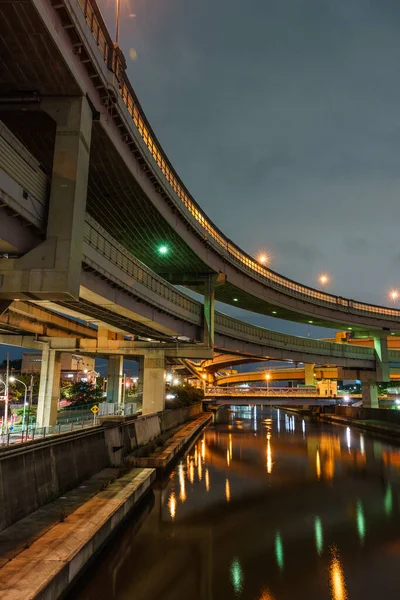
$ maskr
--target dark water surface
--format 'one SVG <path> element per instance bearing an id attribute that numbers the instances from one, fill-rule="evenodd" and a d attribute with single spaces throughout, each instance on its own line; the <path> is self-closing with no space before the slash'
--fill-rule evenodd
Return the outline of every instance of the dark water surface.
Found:
<path id="1" fill-rule="evenodd" d="M 400 448 L 378 440 L 356 429 L 317 423 L 268 408 L 238 407 L 234 409 L 221 409 L 215 424 L 209 426 L 167 479 L 158 485 L 142 504 L 140 515 L 128 521 L 71 592 L 69 598 L 91 600 L 115 599 L 150 600 L 347 600 L 363 599 L 396 600 L 400 599 Z"/>

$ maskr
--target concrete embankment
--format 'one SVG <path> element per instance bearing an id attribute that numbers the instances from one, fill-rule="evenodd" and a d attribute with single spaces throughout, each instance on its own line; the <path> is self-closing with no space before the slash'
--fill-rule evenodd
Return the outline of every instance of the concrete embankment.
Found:
<path id="1" fill-rule="evenodd" d="M 21 478 L 19 491 L 32 490 L 43 481 L 51 483 L 55 476 L 61 477 L 62 461 L 68 461 L 68 450 L 72 451 L 72 464 L 68 465 L 63 485 L 70 489 L 61 493 L 61 479 L 56 479 L 57 499 L 46 503 L 0 532 L 0 597 L 5 600 L 27 600 L 33 598 L 52 600 L 59 598 L 107 541 L 122 521 L 149 490 L 156 476 L 156 470 L 146 466 L 165 468 L 201 430 L 213 417 L 208 414 L 200 414 L 199 406 L 140 417 L 133 422 L 119 419 L 115 422 L 108 420 L 89 434 L 89 449 L 94 438 L 96 448 L 101 454 L 99 461 L 93 460 L 94 466 L 106 462 L 110 465 L 72 489 L 70 483 L 80 477 L 76 470 L 79 457 L 85 438 L 76 437 L 65 439 L 61 436 L 22 447 L 11 447 L 1 457 L 3 461 L 3 473 L 11 473 L 12 465 L 17 465 L 22 470 L 10 479 L 10 488 L 18 494 L 17 478 Z M 19 513 L 12 507 L 2 506 L 3 514 L 11 518 Z M 135 457 L 135 469 L 132 464 L 132 450 L 143 454 Z M 22 510 L 26 511 L 32 502 L 25 505 L 22 497 Z M 23 471 L 26 460 L 30 469 L 27 474 Z M 38 471 L 43 480 L 35 479 Z M 33 479 L 27 483 L 25 479 L 27 475 Z M 47 463 L 48 472 L 42 471 Z M 130 457 L 130 466 L 126 456 Z"/>
<path id="2" fill-rule="evenodd" d="M 155 469 L 134 469 L 117 479 L 118 469 L 108 469 L 89 480 L 86 484 L 75 489 L 53 503 L 47 505 L 1 533 L 0 538 L 0 597 L 4 600 L 26 600 L 36 598 L 43 600 L 55 600 L 63 594 L 86 565 L 101 548 L 119 525 L 149 489 L 155 477 Z M 88 494 L 93 493 L 99 484 L 103 487 L 88 500 Z"/>
<path id="3" fill-rule="evenodd" d="M 107 467 L 121 467 L 126 457 L 134 451 L 192 419 L 196 418 L 201 412 L 201 405 L 188 407 L 136 418 L 126 417 L 106 418 L 101 425 L 80 431 L 53 436 L 47 439 L 39 439 L 22 444 L 14 444 L 9 447 L 0 449 L 0 531 L 62 495 Z"/>
<path id="4" fill-rule="evenodd" d="M 332 414 L 320 414 L 320 420 L 353 427 L 365 430 L 375 434 L 379 434 L 379 437 L 383 437 L 388 440 L 400 443 L 400 426 L 396 423 L 391 423 L 387 421 L 371 419 L 358 419 Z"/>
<path id="5" fill-rule="evenodd" d="M 131 455 L 127 457 L 126 461 L 133 466 L 142 467 L 150 467 L 164 469 L 169 466 L 172 461 L 182 450 L 201 430 L 204 426 L 212 420 L 212 415 L 203 414 L 196 419 L 184 425 L 175 433 L 160 447 L 156 449 L 146 456 L 137 456 Z"/>

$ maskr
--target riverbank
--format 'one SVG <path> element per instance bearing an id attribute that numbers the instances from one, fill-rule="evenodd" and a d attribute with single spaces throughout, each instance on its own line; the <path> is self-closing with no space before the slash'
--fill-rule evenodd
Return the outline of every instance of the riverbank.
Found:
<path id="1" fill-rule="evenodd" d="M 400 425 L 374 419 L 358 419 L 342 416 L 330 414 L 320 414 L 319 419 L 323 421 L 345 425 L 365 430 L 386 438 L 392 442 L 396 442 L 396 438 L 400 444 Z"/>
<path id="2" fill-rule="evenodd" d="M 155 478 L 155 469 L 134 469 L 119 477 L 120 471 L 116 469 L 106 469 L 52 503 L 48 504 L 0 533 L 0 597 L 4 600 L 26 600 L 35 598 L 54 600 L 64 593 L 76 577 L 103 546 L 122 521 L 149 490 Z"/>

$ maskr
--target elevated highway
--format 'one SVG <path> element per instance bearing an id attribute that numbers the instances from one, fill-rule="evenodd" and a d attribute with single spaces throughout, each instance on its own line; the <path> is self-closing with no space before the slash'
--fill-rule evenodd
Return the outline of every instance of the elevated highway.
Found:
<path id="1" fill-rule="evenodd" d="M 293 368 L 271 369 L 260 371 L 227 374 L 217 377 L 215 381 L 215 385 L 224 387 L 229 386 L 236 386 L 242 383 L 266 382 L 266 372 L 269 376 L 269 382 L 280 381 L 305 381 L 306 376 L 304 367 Z M 356 370 L 348 369 L 350 370 L 334 367 L 314 367 L 314 378 L 320 380 L 345 380 L 355 380 L 359 379 L 360 373 Z M 396 381 L 400 380 L 400 368 L 392 368 L 390 374 L 391 381 Z"/>
<path id="2" fill-rule="evenodd" d="M 395 351 L 389 356 L 385 342 L 388 331 L 400 331 L 400 311 L 333 296 L 293 282 L 259 264 L 224 236 L 197 205 L 177 175 L 156 138 L 127 77 L 124 57 L 119 47 L 114 45 L 94 0 L 6 0 L 0 3 L 0 199 L 0 313 L 5 326 L 12 329 L 0 341 L 45 349 L 43 365 L 45 385 L 41 393 L 45 411 L 39 416 L 50 423 L 54 410 L 57 357 L 63 349 L 112 356 L 110 377 L 112 394 L 119 398 L 123 356 L 144 356 L 144 385 L 154 399 L 149 411 L 163 406 L 165 358 L 211 358 L 215 349 L 244 356 L 327 363 L 371 372 L 372 382 L 387 377 L 389 360 L 400 360 Z M 375 348 L 365 348 L 286 335 L 256 327 L 214 311 L 214 299 L 267 315 L 318 325 L 337 326 L 362 333 L 367 328 L 376 334 Z M 81 319 L 97 330 L 97 337 L 77 335 L 32 335 L 32 324 L 25 321 L 18 336 L 10 321 L 18 301 L 39 305 L 42 309 Z M 204 304 L 198 303 L 174 287 L 177 283 L 204 294 Z"/>
<path id="3" fill-rule="evenodd" d="M 79 95 L 87 97 L 91 115 L 91 131 L 85 143 L 89 146 L 87 212 L 129 251 L 168 281 L 201 290 L 205 276 L 222 273 L 225 283 L 215 289 L 215 299 L 257 312 L 295 321 L 336 327 L 400 329 L 400 312 L 396 309 L 374 306 L 325 293 L 294 282 L 266 268 L 240 249 L 217 228 L 197 205 L 173 168 L 151 128 L 127 76 L 123 54 L 113 43 L 94 0 L 14 0 L 1 3 L 0 26 L 3 62 L 0 91 L 2 95 L 2 120 L 30 149 L 48 176 L 53 172 L 52 151 L 56 144 L 55 103 L 48 99 Z M 7 288 L 24 296 L 33 293 L 39 300 L 50 295 L 45 288 L 22 290 L 17 276 Z M 67 285 L 58 296 L 77 295 Z M 160 243 L 168 248 L 167 254 L 159 254 Z"/>

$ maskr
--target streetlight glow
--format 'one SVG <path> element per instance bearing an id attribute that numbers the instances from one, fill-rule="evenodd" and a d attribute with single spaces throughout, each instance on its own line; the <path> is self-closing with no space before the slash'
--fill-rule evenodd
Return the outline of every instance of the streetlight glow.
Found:
<path id="1" fill-rule="evenodd" d="M 399 293 L 398 290 L 394 289 L 393 289 L 389 291 L 389 296 L 393 303 L 395 303 L 399 297 Z"/>
<path id="2" fill-rule="evenodd" d="M 322 287 L 326 286 L 330 281 L 330 277 L 325 273 L 324 273 L 319 276 L 318 280 Z"/>
<path id="3" fill-rule="evenodd" d="M 166 255 L 168 252 L 168 246 L 164 245 L 161 245 L 158 249 L 159 254 L 164 255 Z"/>
<path id="4" fill-rule="evenodd" d="M 258 262 L 262 264 L 263 265 L 269 262 L 269 258 L 268 254 L 264 253 L 261 253 L 258 258 Z"/>

